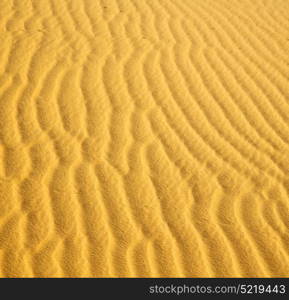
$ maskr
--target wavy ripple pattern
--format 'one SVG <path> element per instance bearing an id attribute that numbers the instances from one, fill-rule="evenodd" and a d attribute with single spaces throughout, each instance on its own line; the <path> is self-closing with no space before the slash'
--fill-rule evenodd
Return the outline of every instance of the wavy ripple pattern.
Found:
<path id="1" fill-rule="evenodd" d="M 65 0 L 2 0 L 0 6 L 0 277 L 277 277 L 289 277 L 289 2 L 285 0 Z"/>

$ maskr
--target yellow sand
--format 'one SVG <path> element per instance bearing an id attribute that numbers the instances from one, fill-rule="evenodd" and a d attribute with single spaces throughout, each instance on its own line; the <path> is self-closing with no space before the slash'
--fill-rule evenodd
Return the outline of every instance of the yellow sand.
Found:
<path id="1" fill-rule="evenodd" d="M 289 276 L 289 0 L 0 0 L 0 277 L 84 277 L 121 277 L 183 276 L 204 277 Z"/>

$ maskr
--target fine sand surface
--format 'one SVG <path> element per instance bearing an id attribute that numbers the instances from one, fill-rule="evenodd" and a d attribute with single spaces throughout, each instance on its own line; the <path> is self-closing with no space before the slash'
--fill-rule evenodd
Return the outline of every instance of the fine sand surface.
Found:
<path id="1" fill-rule="evenodd" d="M 260 277 L 289 276 L 289 0 L 0 0 L 0 277 L 7 277 L 201 277 Z"/>

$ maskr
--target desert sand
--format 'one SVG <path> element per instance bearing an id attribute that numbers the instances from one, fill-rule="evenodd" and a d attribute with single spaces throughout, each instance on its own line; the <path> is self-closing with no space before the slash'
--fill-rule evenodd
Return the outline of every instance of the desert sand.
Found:
<path id="1" fill-rule="evenodd" d="M 289 0 L 1 0 L 0 5 L 0 277 L 262 277 L 289 276 Z"/>

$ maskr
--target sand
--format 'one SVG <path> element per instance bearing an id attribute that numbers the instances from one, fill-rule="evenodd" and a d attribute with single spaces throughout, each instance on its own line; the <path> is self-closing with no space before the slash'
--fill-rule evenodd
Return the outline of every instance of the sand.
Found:
<path id="1" fill-rule="evenodd" d="M 0 277 L 262 277 L 289 276 L 289 1 L 285 0 L 1 0 L 0 5 Z"/>

